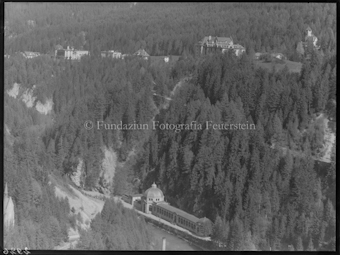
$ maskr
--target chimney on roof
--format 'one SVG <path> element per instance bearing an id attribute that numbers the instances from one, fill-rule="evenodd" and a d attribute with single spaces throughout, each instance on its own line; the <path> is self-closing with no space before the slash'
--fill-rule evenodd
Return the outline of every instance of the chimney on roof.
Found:
<path id="1" fill-rule="evenodd" d="M 71 47 L 67 46 L 67 50 L 69 50 L 69 48 Z"/>
<path id="2" fill-rule="evenodd" d="M 209 41 L 211 41 L 212 37 L 213 36 L 209 36 Z"/>

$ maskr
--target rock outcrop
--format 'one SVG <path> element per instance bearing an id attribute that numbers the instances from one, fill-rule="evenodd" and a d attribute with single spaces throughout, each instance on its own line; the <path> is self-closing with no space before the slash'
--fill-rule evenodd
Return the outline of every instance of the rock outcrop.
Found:
<path id="1" fill-rule="evenodd" d="M 109 189 L 112 185 L 113 177 L 114 177 L 117 164 L 117 156 L 115 152 L 112 148 L 108 148 L 104 147 L 103 149 L 104 153 L 104 158 L 102 162 L 102 171 L 101 169 L 99 184 L 104 188 Z"/>
<path id="2" fill-rule="evenodd" d="M 12 198 L 8 195 L 8 191 L 7 182 L 5 186 L 4 201 L 4 229 L 7 229 L 13 226 L 14 226 L 15 215 L 14 214 L 14 204 Z"/>
<path id="3" fill-rule="evenodd" d="M 31 89 L 25 89 L 17 83 L 14 83 L 12 89 L 8 90 L 7 89 L 7 94 L 11 97 L 21 99 L 25 104 L 27 108 L 31 108 L 35 106 L 36 109 L 39 113 L 47 115 L 48 114 L 52 111 L 53 107 L 53 102 L 52 98 L 47 98 L 44 104 L 38 100 L 37 99 L 33 93 L 35 88 L 36 88 L 35 84 Z"/>

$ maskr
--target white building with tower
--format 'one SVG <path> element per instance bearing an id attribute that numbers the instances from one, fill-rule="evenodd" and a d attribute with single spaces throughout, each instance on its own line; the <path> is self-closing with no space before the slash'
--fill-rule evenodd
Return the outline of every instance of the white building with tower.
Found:
<path id="1" fill-rule="evenodd" d="M 164 201 L 164 196 L 163 192 L 159 189 L 155 183 L 153 183 L 150 188 L 145 191 L 141 198 L 142 208 L 141 207 L 142 212 L 156 216 L 190 231 L 199 236 L 209 236 L 212 232 L 212 222 L 206 217 L 202 218 L 198 218 L 184 211 L 172 206 L 168 203 Z"/>
<path id="2" fill-rule="evenodd" d="M 150 207 L 151 207 L 153 203 L 165 202 L 164 201 L 164 196 L 163 192 L 159 189 L 155 183 L 153 183 L 151 187 L 145 191 L 142 197 L 142 211 L 146 213 L 151 213 Z"/>
<path id="3" fill-rule="evenodd" d="M 305 42 L 308 42 L 309 40 L 312 41 L 314 47 L 318 47 L 317 45 L 318 39 L 313 33 L 311 28 L 308 26 L 306 30 Z"/>

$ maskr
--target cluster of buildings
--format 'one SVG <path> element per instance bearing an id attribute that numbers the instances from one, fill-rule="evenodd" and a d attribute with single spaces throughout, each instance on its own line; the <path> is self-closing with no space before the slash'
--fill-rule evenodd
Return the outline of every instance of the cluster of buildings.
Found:
<path id="1" fill-rule="evenodd" d="M 318 40 L 318 38 L 313 34 L 312 29 L 308 26 L 306 29 L 306 33 L 304 41 L 300 41 L 297 45 L 297 51 L 300 55 L 304 55 L 306 58 L 310 58 L 310 54 L 305 51 L 309 48 L 310 49 L 319 50 L 321 46 L 317 44 Z M 262 53 L 258 52 L 254 54 L 254 58 L 257 59 L 274 59 L 285 60 L 287 59 L 285 55 L 281 53 Z"/>
<path id="2" fill-rule="evenodd" d="M 72 47 L 71 49 L 69 46 L 65 49 L 58 47 L 55 51 L 55 57 L 57 58 L 61 58 L 73 60 L 80 60 L 83 56 L 90 55 L 88 50 L 77 50 Z"/>
<path id="3" fill-rule="evenodd" d="M 133 56 L 137 56 L 143 58 L 144 60 L 148 60 L 150 57 L 150 56 L 144 49 L 140 49 L 132 55 L 130 54 L 123 54 L 120 52 L 112 50 L 106 51 L 101 51 L 101 57 L 106 57 L 120 59 L 120 58 L 123 59 L 126 57 Z"/>
<path id="4" fill-rule="evenodd" d="M 218 52 L 218 51 L 223 53 L 228 51 L 231 50 L 234 52 L 236 56 L 240 56 L 245 52 L 245 48 L 241 45 L 233 43 L 233 39 L 230 37 L 219 37 L 205 36 L 201 41 L 196 44 L 196 54 L 199 55 L 199 54 L 204 55 L 214 52 Z"/>
<path id="5" fill-rule="evenodd" d="M 86 50 L 78 50 L 68 46 L 67 49 L 63 49 L 61 46 L 57 46 L 57 48 L 55 51 L 55 56 L 56 58 L 60 58 L 74 60 L 80 60 L 83 56 L 90 55 L 90 52 Z M 101 52 L 101 57 L 106 58 L 123 59 L 126 57 L 133 56 L 137 56 L 142 58 L 147 61 L 150 57 L 150 56 L 144 49 L 140 49 L 132 55 L 128 54 L 122 54 L 121 52 L 112 50 L 102 51 Z"/>
<path id="6" fill-rule="evenodd" d="M 254 54 L 254 58 L 258 60 L 263 58 L 266 57 L 272 59 L 285 60 L 287 59 L 285 55 L 281 53 L 264 53 L 258 52 Z"/>
<path id="7" fill-rule="evenodd" d="M 212 227 L 212 223 L 207 217 L 199 218 L 184 211 L 172 206 L 168 203 L 164 201 L 164 195 L 163 193 L 154 182 L 151 187 L 144 192 L 144 194 L 137 194 L 129 196 L 128 202 L 134 205 L 137 200 L 141 205 L 141 211 L 147 214 L 152 214 L 156 216 L 190 231 L 191 232 L 199 236 L 207 236 L 211 235 Z"/>

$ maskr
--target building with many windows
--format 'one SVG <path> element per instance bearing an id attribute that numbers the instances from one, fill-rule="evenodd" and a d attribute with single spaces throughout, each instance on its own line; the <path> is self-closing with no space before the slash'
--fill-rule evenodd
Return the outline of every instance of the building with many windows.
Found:
<path id="1" fill-rule="evenodd" d="M 107 51 L 101 51 L 101 57 L 107 57 L 119 59 L 122 58 L 122 53 L 117 51 L 111 50 Z"/>
<path id="2" fill-rule="evenodd" d="M 67 49 L 56 49 L 55 52 L 55 57 L 57 58 L 61 58 L 75 60 L 79 60 L 84 56 L 89 55 L 89 51 L 85 50 L 77 50 L 68 46 Z"/>
<path id="3" fill-rule="evenodd" d="M 207 236 L 211 234 L 212 228 L 212 223 L 209 219 L 205 218 L 199 218 L 184 211 L 172 206 L 168 203 L 164 201 L 164 195 L 163 193 L 154 182 L 151 187 L 145 191 L 141 199 L 142 203 L 142 212 L 152 214 L 156 216 L 190 231 L 200 236 Z"/>
<path id="4" fill-rule="evenodd" d="M 196 44 L 196 54 L 199 55 L 204 55 L 215 52 L 221 52 L 223 53 L 228 51 L 231 50 L 235 53 L 236 56 L 240 56 L 245 52 L 245 48 L 241 45 L 237 44 L 234 44 L 233 39 L 230 37 L 219 37 L 205 36 L 201 41 Z"/>

